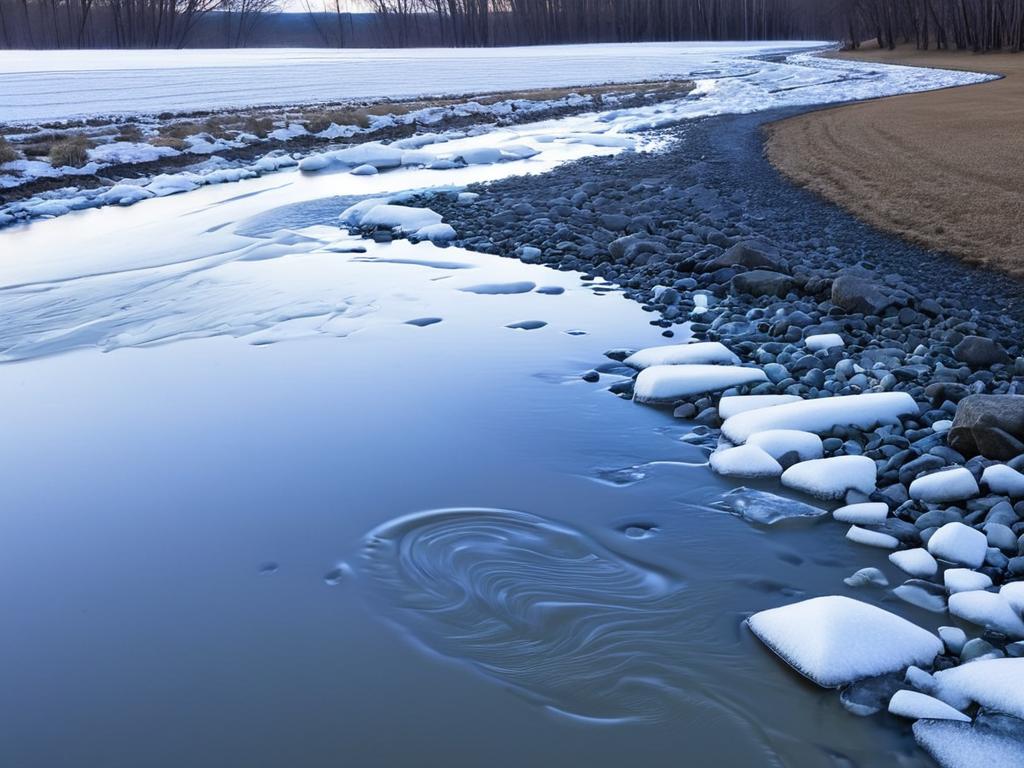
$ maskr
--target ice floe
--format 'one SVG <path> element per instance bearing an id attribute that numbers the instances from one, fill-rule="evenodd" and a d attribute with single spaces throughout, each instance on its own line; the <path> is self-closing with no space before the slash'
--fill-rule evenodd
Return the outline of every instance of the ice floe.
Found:
<path id="1" fill-rule="evenodd" d="M 741 487 L 722 495 L 712 506 L 735 514 L 750 522 L 766 525 L 772 525 L 781 521 L 797 519 L 817 519 L 827 515 L 827 510 L 762 491 Z"/>
<path id="2" fill-rule="evenodd" d="M 843 596 L 823 596 L 754 614 L 747 622 L 753 633 L 773 651 L 799 672 L 823 687 L 835 687 L 861 679 L 901 670 L 911 665 L 929 666 L 943 648 L 938 637 L 902 618 L 875 606 Z"/>
<path id="3" fill-rule="evenodd" d="M 875 490 L 876 476 L 876 468 L 874 462 L 866 456 L 846 455 L 800 462 L 790 467 L 781 475 L 781 482 L 785 486 L 822 499 L 841 499 L 852 489 L 868 495 Z M 778 406 L 784 408 L 789 406 Z"/>
<path id="4" fill-rule="evenodd" d="M 655 365 L 642 370 L 637 377 L 634 386 L 634 400 L 639 403 L 670 403 L 687 396 L 721 390 L 736 386 L 767 381 L 766 375 L 758 368 L 718 365 Z"/>
<path id="5" fill-rule="evenodd" d="M 900 417 L 918 414 L 918 406 L 907 392 L 884 392 L 813 399 L 749 411 L 735 415 L 725 421 L 722 430 L 726 437 L 735 444 L 744 443 L 752 434 L 769 429 L 793 429 L 818 433 L 828 432 L 838 426 L 847 426 L 867 429 L 883 424 L 898 423 Z"/>
<path id="6" fill-rule="evenodd" d="M 970 718 L 941 700 L 919 692 L 907 690 L 900 690 L 895 693 L 889 703 L 888 710 L 891 714 L 912 719 L 922 719 L 951 720 L 965 722 L 970 722 Z"/>
<path id="7" fill-rule="evenodd" d="M 927 549 L 934 556 L 942 560 L 976 569 L 984 562 L 988 546 L 986 536 L 982 533 L 971 527 L 959 522 L 950 522 L 942 526 L 932 534 L 927 543 Z"/>
<path id="8" fill-rule="evenodd" d="M 909 487 L 909 493 L 911 498 L 926 502 L 939 503 L 965 500 L 978 495 L 979 489 L 972 472 L 964 467 L 956 467 L 920 477 L 914 480 Z"/>
<path id="9" fill-rule="evenodd" d="M 624 360 L 624 364 L 640 370 L 657 365 L 710 364 L 725 364 L 734 365 L 740 362 L 738 356 L 719 342 L 698 342 L 690 344 L 667 345 L 647 348 L 637 351 Z"/>

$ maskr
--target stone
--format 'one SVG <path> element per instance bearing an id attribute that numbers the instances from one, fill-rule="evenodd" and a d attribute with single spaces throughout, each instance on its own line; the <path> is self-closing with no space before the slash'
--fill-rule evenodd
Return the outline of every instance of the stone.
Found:
<path id="1" fill-rule="evenodd" d="M 780 268 L 778 262 L 754 244 L 749 242 L 743 242 L 733 245 L 707 265 L 708 271 L 728 267 L 740 267 L 746 269 L 765 269 L 776 271 Z"/>
<path id="2" fill-rule="evenodd" d="M 880 314 L 893 303 L 892 298 L 878 289 L 874 283 L 864 278 L 848 274 L 844 274 L 834 280 L 832 284 L 831 301 L 846 312 L 868 314 Z"/>
<path id="3" fill-rule="evenodd" d="M 947 439 L 950 447 L 966 456 L 982 455 L 990 459 L 1010 460 L 1024 452 L 1024 395 L 983 395 L 977 394 L 966 397 L 957 404 L 955 417 Z"/>
<path id="4" fill-rule="evenodd" d="M 954 356 L 957 360 L 973 367 L 984 367 L 1007 362 L 1009 358 L 1005 350 L 994 340 L 980 336 L 966 336 L 953 349 Z"/>
<path id="5" fill-rule="evenodd" d="M 781 298 L 786 296 L 795 286 L 795 280 L 787 275 L 777 272 L 766 270 L 754 270 L 735 275 L 732 279 L 731 284 L 734 293 L 743 294 L 749 294 L 753 296 L 773 296 Z"/>

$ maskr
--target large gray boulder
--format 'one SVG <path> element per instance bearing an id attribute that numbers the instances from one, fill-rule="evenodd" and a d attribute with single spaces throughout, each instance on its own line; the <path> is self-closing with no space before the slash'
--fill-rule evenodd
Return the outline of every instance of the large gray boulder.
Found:
<path id="1" fill-rule="evenodd" d="M 947 438 L 950 447 L 966 456 L 981 455 L 991 459 L 1008 460 L 1024 453 L 1024 395 L 971 395 L 959 401 L 954 421 Z"/>
<path id="2" fill-rule="evenodd" d="M 1009 358 L 1005 350 L 994 340 L 980 336 L 967 336 L 953 348 L 953 353 L 956 359 L 961 362 L 973 367 L 987 367 L 999 363 L 1006 363 Z"/>
<path id="3" fill-rule="evenodd" d="M 759 269 L 738 274 L 733 277 L 731 283 L 733 292 L 739 294 L 749 294 L 756 297 L 767 296 L 785 297 L 795 286 L 795 280 L 788 275 L 773 271 Z"/>
<path id="4" fill-rule="evenodd" d="M 736 267 L 750 270 L 761 269 L 767 269 L 773 271 L 779 271 L 784 268 L 777 259 L 765 249 L 752 242 L 741 242 L 733 245 L 708 264 L 708 271 L 729 267 Z"/>
<path id="5" fill-rule="evenodd" d="M 894 299 L 882 291 L 870 280 L 855 275 L 845 274 L 833 280 L 831 288 L 831 300 L 837 306 L 847 312 L 879 315 L 888 307 L 894 303 Z"/>

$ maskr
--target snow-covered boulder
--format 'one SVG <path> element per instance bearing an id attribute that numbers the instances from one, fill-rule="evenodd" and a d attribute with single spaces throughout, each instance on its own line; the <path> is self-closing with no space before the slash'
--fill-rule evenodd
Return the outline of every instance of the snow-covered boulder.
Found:
<path id="1" fill-rule="evenodd" d="M 852 542 L 884 549 L 894 549 L 898 547 L 900 543 L 898 539 L 891 535 L 883 532 L 862 528 L 853 524 L 848 530 L 845 537 Z"/>
<path id="2" fill-rule="evenodd" d="M 422 240 L 428 240 L 435 243 L 445 242 L 449 242 L 455 239 L 457 235 L 456 230 L 450 225 L 446 223 L 437 223 L 428 225 L 417 230 L 413 235 Z"/>
<path id="3" fill-rule="evenodd" d="M 693 395 L 717 391 L 739 385 L 764 382 L 768 379 L 762 370 L 748 367 L 717 365 L 655 365 L 642 370 L 637 377 L 634 387 L 634 401 L 641 403 L 670 403 L 676 400 Z"/>
<path id="4" fill-rule="evenodd" d="M 965 722 L 970 722 L 970 718 L 943 701 L 919 692 L 906 690 L 901 690 L 896 692 L 890 700 L 887 710 L 894 715 L 917 720 L 922 718 L 940 720 L 951 720 Z"/>
<path id="5" fill-rule="evenodd" d="M 999 594 L 1005 598 L 1017 613 L 1024 614 L 1024 581 L 1018 581 L 1005 584 L 1000 587 Z"/>
<path id="6" fill-rule="evenodd" d="M 152 178 L 145 188 L 148 191 L 159 197 L 171 195 L 184 192 L 192 191 L 198 188 L 199 184 L 194 181 L 184 174 L 161 174 Z"/>
<path id="7" fill-rule="evenodd" d="M 913 725 L 913 733 L 916 741 L 935 761 L 942 768 L 992 768 L 996 766 L 1024 766 L 1024 742 L 1010 735 L 966 723 L 947 720 L 919 719 Z"/>
<path id="8" fill-rule="evenodd" d="M 299 170 L 303 172 L 317 172 L 326 168 L 332 164 L 330 157 L 326 154 L 314 154 L 301 159 L 298 163 Z"/>
<path id="9" fill-rule="evenodd" d="M 808 335 L 804 340 L 807 348 L 812 352 L 816 351 L 845 346 L 844 339 L 838 334 L 833 333 L 827 334 Z"/>
<path id="10" fill-rule="evenodd" d="M 910 575 L 919 578 L 931 578 L 938 572 L 938 564 L 934 557 L 926 550 L 922 548 L 914 548 L 891 553 L 888 558 L 894 565 Z"/>
<path id="11" fill-rule="evenodd" d="M 781 460 L 784 456 L 794 457 L 796 461 L 805 461 L 822 458 L 823 452 L 822 439 L 816 434 L 797 430 L 777 429 L 757 433 L 748 438 L 747 445 L 757 447 L 766 452 L 776 460 Z"/>
<path id="12" fill-rule="evenodd" d="M 399 230 L 404 233 L 414 233 L 427 227 L 442 223 L 442 216 L 428 208 L 415 208 L 406 206 L 390 204 L 378 204 L 360 213 L 356 222 L 351 222 L 366 227 L 386 227 Z"/>
<path id="13" fill-rule="evenodd" d="M 352 166 L 371 165 L 379 169 L 397 168 L 402 165 L 403 150 L 375 142 L 368 142 L 326 154 L 336 162 Z"/>
<path id="14" fill-rule="evenodd" d="M 721 397 L 718 408 L 720 418 L 724 420 L 743 412 L 800 401 L 800 397 L 796 395 L 739 395 Z"/>
<path id="15" fill-rule="evenodd" d="M 1024 658 L 1003 658 L 977 661 L 937 672 L 934 676 L 938 686 L 937 695 L 952 706 L 962 710 L 973 702 L 990 709 L 1024 719 Z"/>
<path id="16" fill-rule="evenodd" d="M 926 502 L 940 503 L 960 501 L 975 497 L 979 494 L 979 489 L 972 473 L 966 467 L 957 467 L 952 469 L 944 470 L 920 477 L 914 480 L 909 487 L 910 498 Z"/>
<path id="17" fill-rule="evenodd" d="M 1017 498 L 1024 497 L 1024 475 L 1010 467 L 1002 464 L 988 466 L 983 472 L 981 480 L 991 492 Z"/>
<path id="18" fill-rule="evenodd" d="M 901 416 L 917 415 L 919 409 L 912 397 L 906 392 L 882 392 L 813 399 L 740 413 L 726 420 L 722 428 L 724 435 L 735 444 L 744 443 L 752 433 L 773 429 L 795 429 L 819 434 L 830 431 L 839 425 L 867 429 L 881 424 L 898 423 Z"/>
<path id="19" fill-rule="evenodd" d="M 948 606 L 950 614 L 975 624 L 998 631 L 1017 639 L 1024 638 L 1024 622 L 1005 597 L 997 593 L 976 590 L 955 593 L 950 596 Z"/>
<path id="20" fill-rule="evenodd" d="M 699 342 L 688 344 L 665 345 L 647 348 L 635 352 L 623 361 L 625 365 L 641 370 L 656 365 L 711 364 L 723 364 L 734 365 L 740 362 L 738 356 L 719 342 Z"/>
<path id="21" fill-rule="evenodd" d="M 745 445 L 732 448 L 720 449 L 711 455 L 709 460 L 712 470 L 719 475 L 742 478 L 769 478 L 778 477 L 782 472 L 782 467 L 772 456 L 760 448 L 750 445 Z"/>
<path id="22" fill-rule="evenodd" d="M 350 174 L 357 176 L 366 176 L 377 175 L 379 172 L 376 166 L 369 164 L 362 164 L 351 169 Z"/>
<path id="23" fill-rule="evenodd" d="M 951 594 L 962 592 L 987 589 L 992 586 L 992 579 L 985 574 L 966 568 L 950 568 L 945 571 L 943 575 L 944 584 L 947 590 Z"/>
<path id="24" fill-rule="evenodd" d="M 781 476 L 781 481 L 784 486 L 803 492 L 822 499 L 842 499 L 849 490 L 856 490 L 862 493 L 869 494 L 875 490 L 876 476 L 876 467 L 873 460 L 865 456 L 846 455 L 800 462 L 788 468 Z"/>
<path id="25" fill-rule="evenodd" d="M 945 524 L 932 534 L 927 543 L 927 549 L 934 556 L 942 560 L 973 568 L 981 566 L 984 561 L 988 546 L 986 535 L 960 522 L 951 522 Z"/>
<path id="26" fill-rule="evenodd" d="M 938 637 L 902 618 L 877 607 L 843 596 L 824 596 L 756 613 L 748 621 L 751 631 L 773 651 L 799 672 L 822 687 L 835 687 L 858 680 L 901 670 L 911 665 L 928 666 L 944 648 Z"/>
<path id="27" fill-rule="evenodd" d="M 833 517 L 837 521 L 860 525 L 883 525 L 888 516 L 889 510 L 888 505 L 882 502 L 863 502 L 848 505 L 838 508 L 833 513 Z"/>

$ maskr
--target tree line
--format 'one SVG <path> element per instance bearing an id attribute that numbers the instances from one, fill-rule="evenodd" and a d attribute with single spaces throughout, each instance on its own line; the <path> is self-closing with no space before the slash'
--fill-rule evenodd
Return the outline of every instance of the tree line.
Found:
<path id="1" fill-rule="evenodd" d="M 1024 0 L 847 0 L 844 9 L 847 18 L 848 36 L 855 47 L 863 37 L 875 38 L 880 45 L 891 49 L 901 43 L 913 43 L 920 49 L 934 48 L 979 51 L 1006 50 L 1018 52 L 1024 50 Z"/>
<path id="2" fill-rule="evenodd" d="M 898 44 L 969 50 L 1021 50 L 1024 45 L 1024 0 L 302 0 L 304 13 L 278 13 L 277 0 L 0 0 L 0 48 L 155 48 L 278 45 L 344 47 L 473 46 L 689 40 L 846 39 L 855 47 L 869 38 L 890 49 Z"/>

